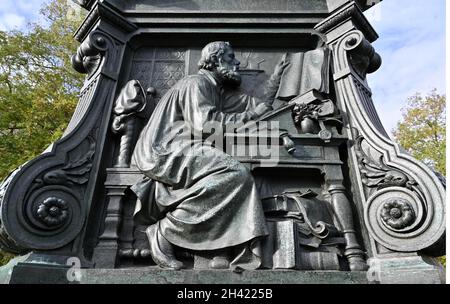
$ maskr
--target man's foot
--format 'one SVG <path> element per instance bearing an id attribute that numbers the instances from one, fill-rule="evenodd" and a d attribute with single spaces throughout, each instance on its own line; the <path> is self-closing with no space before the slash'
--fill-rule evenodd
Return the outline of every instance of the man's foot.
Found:
<path id="1" fill-rule="evenodd" d="M 226 255 L 219 255 L 219 256 L 215 256 L 209 263 L 209 267 L 212 269 L 228 269 L 230 265 L 230 263 Z"/>
<path id="2" fill-rule="evenodd" d="M 174 255 L 173 251 L 173 247 L 171 243 L 166 240 L 161 234 L 158 229 L 157 224 L 147 227 L 146 233 L 150 243 L 150 252 L 153 259 L 156 264 L 163 268 L 167 268 L 177 270 L 183 268 L 183 263 L 177 260 Z"/>

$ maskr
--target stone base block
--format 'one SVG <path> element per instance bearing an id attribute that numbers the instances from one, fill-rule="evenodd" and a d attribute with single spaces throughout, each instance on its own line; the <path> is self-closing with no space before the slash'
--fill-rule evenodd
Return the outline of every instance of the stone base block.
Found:
<path id="1" fill-rule="evenodd" d="M 40 263 L 24 261 L 25 257 L 15 259 L 5 266 L 0 268 L 0 283 L 19 284 L 143 284 L 372 284 L 437 284 L 445 282 L 445 270 L 432 259 L 420 257 L 397 257 L 369 260 L 371 267 L 368 272 L 328 271 L 271 270 L 264 270 L 244 271 L 240 273 L 229 270 L 185 270 L 175 271 L 162 269 L 156 266 L 138 268 L 106 269 L 79 268 L 75 265 L 69 266 L 52 263 Z"/>
<path id="2" fill-rule="evenodd" d="M 89 269 L 81 271 L 81 284 L 135 284 L 139 283 L 144 284 L 368 284 L 366 272 L 321 271 L 270 270 L 245 271 L 241 273 L 236 273 L 230 270 L 189 270 L 179 271 L 165 270 L 155 267 L 151 267 L 140 269 L 118 269 L 114 270 L 98 269 Z"/>
<path id="3" fill-rule="evenodd" d="M 403 257 L 394 257 L 372 258 L 368 261 L 370 268 L 367 273 L 369 281 L 375 281 L 384 284 L 440 284 L 445 283 L 445 270 L 434 258 L 418 256 L 407 256 Z"/>

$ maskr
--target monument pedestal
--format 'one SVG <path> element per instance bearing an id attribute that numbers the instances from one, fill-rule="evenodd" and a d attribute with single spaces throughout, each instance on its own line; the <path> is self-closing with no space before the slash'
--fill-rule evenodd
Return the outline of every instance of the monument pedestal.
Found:
<path id="1" fill-rule="evenodd" d="M 245 271 L 241 273 L 236 273 L 230 270 L 184 270 L 180 271 L 166 270 L 156 267 L 120 269 L 86 269 L 76 270 L 66 266 L 43 264 L 19 263 L 14 266 L 5 266 L 0 269 L 2 284 L 368 284 L 367 272 L 325 271 L 270 270 Z"/>
<path id="2" fill-rule="evenodd" d="M 110 269 L 92 269 L 80 268 L 72 263 L 67 265 L 55 263 L 39 262 L 26 262 L 26 256 L 16 258 L 6 265 L 0 268 L 0 284 L 150 284 L 436 284 L 445 283 L 445 270 L 433 259 L 417 256 L 382 258 L 372 258 L 368 261 L 371 267 L 368 271 L 310 271 L 288 270 L 259 270 L 236 272 L 229 270 L 209 270 L 205 269 L 197 270 L 191 269 L 178 271 L 162 269 L 157 266 L 134 268 Z"/>
<path id="3" fill-rule="evenodd" d="M 45 152 L 14 171 L 0 186 L 0 248 L 15 254 L 33 253 L 30 257 L 17 260 L 0 269 L 0 282 L 21 283 L 230 283 L 286 284 L 327 283 L 440 283 L 444 281 L 442 268 L 431 259 L 445 254 L 445 186 L 434 171 L 405 152 L 391 140 L 381 123 L 372 100 L 372 92 L 367 81 L 367 74 L 375 72 L 381 65 L 381 58 L 371 44 L 379 37 L 362 12 L 379 1 L 351 0 L 230 0 L 154 1 L 90 0 L 78 2 L 90 13 L 74 36 L 81 44 L 72 59 L 74 70 L 87 75 L 72 119 L 62 137 Z M 285 92 L 274 101 L 274 111 L 258 118 L 259 125 L 282 131 L 276 137 L 266 134 L 259 138 L 248 132 L 226 136 L 224 141 L 247 152 L 230 154 L 251 172 L 260 198 L 274 198 L 312 191 L 318 198 L 311 205 L 294 200 L 298 209 L 273 209 L 274 218 L 285 217 L 307 225 L 315 237 L 325 241 L 325 228 L 335 233 L 335 242 L 320 243 L 298 238 L 298 227 L 291 222 L 270 223 L 272 236 L 269 261 L 274 268 L 298 268 L 294 270 L 261 270 L 236 273 L 231 270 L 190 269 L 171 271 L 152 266 L 145 229 L 160 219 L 154 203 L 155 193 L 149 188 L 140 210 L 133 186 L 146 181 L 130 160 L 142 128 L 152 119 L 159 119 L 149 134 L 165 124 L 154 111 L 163 96 L 179 82 L 198 73 L 198 61 L 203 58 L 202 49 L 212 41 L 229 41 L 240 64 L 242 94 L 260 99 L 279 68 L 278 63 L 288 53 L 297 58 L 292 73 L 283 74 L 286 87 L 293 87 L 292 95 Z M 233 226 L 217 225 L 203 234 L 216 230 L 220 233 Z M 184 173 L 184 164 L 165 163 Z M 197 267 L 206 267 L 206 259 L 197 258 Z M 206 257 L 221 246 L 208 246 Z M 217 105 L 223 106 L 222 93 L 217 95 Z M 225 184 L 223 191 L 234 192 L 235 188 Z M 215 93 L 225 88 L 211 83 Z M 205 207 L 198 215 L 214 209 Z M 182 98 L 178 104 L 190 104 Z M 213 199 L 202 202 L 221 203 Z M 226 244 L 236 243 L 229 237 Z"/>

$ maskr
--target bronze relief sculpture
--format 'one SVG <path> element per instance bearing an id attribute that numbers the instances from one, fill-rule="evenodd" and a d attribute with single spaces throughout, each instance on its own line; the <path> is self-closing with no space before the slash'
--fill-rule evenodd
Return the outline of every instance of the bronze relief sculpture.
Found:
<path id="1" fill-rule="evenodd" d="M 176 260 L 173 251 L 173 245 L 187 249 L 215 251 L 254 242 L 268 234 L 261 204 L 253 178 L 249 170 L 231 156 L 216 148 L 205 144 L 203 138 L 208 136 L 206 125 L 212 121 L 224 130 L 230 124 L 243 124 L 270 111 L 282 72 L 287 63 L 280 62 L 268 84 L 265 100 L 260 100 L 236 91 L 240 84 L 239 63 L 231 46 L 228 42 L 219 41 L 210 43 L 203 49 L 198 74 L 189 76 L 180 81 L 162 97 L 137 142 L 133 157 L 133 161 L 141 172 L 156 182 L 156 196 L 153 203 L 158 205 L 151 210 L 158 210 L 163 217 L 147 229 L 153 259 L 161 266 L 177 269 L 182 268 L 182 263 Z M 179 134 L 185 127 L 193 137 L 198 133 L 197 139 L 189 140 Z M 213 262 L 213 268 L 220 266 Z M 137 189 L 138 193 L 146 190 Z M 146 188 L 151 186 L 145 182 Z"/>
<path id="2" fill-rule="evenodd" d="M 285 71 L 287 67 L 293 67 L 286 53 L 275 67 L 272 75 L 263 86 L 264 90 L 263 98 L 259 99 L 242 93 L 239 89 L 241 82 L 238 61 L 229 42 L 218 41 L 207 44 L 201 52 L 198 74 L 188 76 L 181 80 L 161 98 L 137 142 L 132 162 L 147 178 L 132 187 L 146 210 L 154 213 L 146 215 L 152 224 L 146 230 L 152 258 L 161 267 L 181 270 L 185 265 L 176 258 L 175 247 L 209 257 L 209 268 L 216 269 L 240 268 L 253 269 L 272 267 L 273 261 L 264 263 L 264 249 L 269 232 L 260 195 L 251 172 L 245 165 L 219 147 L 211 145 L 207 140 L 213 130 L 223 135 L 231 125 L 233 130 L 248 123 L 269 116 L 276 96 L 286 95 L 287 89 L 279 88 L 283 77 L 285 86 L 299 86 L 301 90 L 315 85 L 320 90 L 322 75 L 303 73 L 304 82 L 289 75 L 301 74 L 301 70 Z M 308 224 L 307 233 L 314 233 L 320 244 L 328 235 L 328 228 L 323 227 L 320 220 L 311 224 L 302 202 L 303 196 L 282 195 L 285 200 L 295 200 L 298 205 L 298 222 Z M 351 238 L 348 244 L 354 252 L 348 255 L 351 270 L 364 270 L 366 266 L 356 240 Z M 318 111 L 324 116 L 333 116 L 335 110 L 332 101 L 312 98 L 308 103 L 314 102 Z M 290 97 L 291 101 L 279 106 L 279 111 L 294 111 L 303 104 L 292 97 L 299 96 L 300 92 L 293 92 Z M 318 49 L 319 58 L 318 71 L 326 65 L 326 53 Z M 288 142 L 288 151 L 295 151 L 295 145 L 286 134 L 285 138 Z M 333 256 L 333 264 L 332 269 L 339 269 L 339 261 Z M 348 204 L 344 196 L 336 203 L 343 206 Z M 332 134 L 321 121 L 323 132 L 329 132 L 328 141 Z M 289 218 L 291 210 L 279 210 L 286 213 L 285 218 Z M 321 95 L 315 91 L 305 94 L 315 96 Z M 327 211 L 316 207 L 319 214 Z M 350 221 L 343 226 L 353 227 Z M 302 133 L 312 133 L 306 129 Z M 343 245 L 346 241 L 337 241 Z M 315 225 L 320 226 L 316 232 Z"/>
<path id="3" fill-rule="evenodd" d="M 72 60 L 74 69 L 87 75 L 78 106 L 63 136 L 38 157 L 15 170 L 0 186 L 0 248 L 18 254 L 31 254 L 13 268 L 10 282 L 59 282 L 74 259 L 78 262 L 81 282 L 212 283 L 251 283 L 405 282 L 442 283 L 442 269 L 432 258 L 445 254 L 445 186 L 432 170 L 402 151 L 387 135 L 375 110 L 366 76 L 380 68 L 381 59 L 371 44 L 379 37 L 362 12 L 376 3 L 359 0 L 249 1 L 235 0 L 145 1 L 91 0 L 77 2 L 90 13 L 74 36 L 81 43 Z"/>

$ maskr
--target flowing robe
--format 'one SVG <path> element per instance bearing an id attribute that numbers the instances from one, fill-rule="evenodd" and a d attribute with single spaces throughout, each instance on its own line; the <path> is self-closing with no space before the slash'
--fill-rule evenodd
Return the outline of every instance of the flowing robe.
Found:
<path id="1" fill-rule="evenodd" d="M 139 138 L 131 161 L 147 177 L 154 181 L 155 202 L 150 206 L 152 219 L 159 225 L 159 230 L 168 241 L 177 246 L 193 250 L 215 250 L 238 245 L 266 236 L 268 232 L 261 204 L 253 178 L 249 170 L 231 156 L 221 150 L 206 144 L 200 134 L 206 124 L 213 121 L 224 127 L 228 124 L 244 123 L 257 117 L 264 112 L 263 108 L 268 107 L 256 98 L 224 89 L 209 71 L 201 70 L 198 74 L 189 76 L 181 80 L 162 97 Z M 151 183 L 145 183 L 134 186 L 135 193 L 148 193 Z M 190 137 L 182 136 L 187 131 L 195 136 Z"/>

